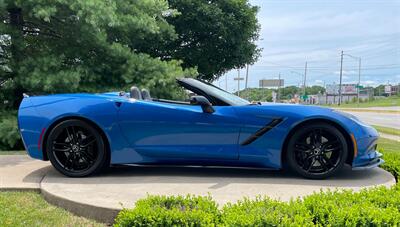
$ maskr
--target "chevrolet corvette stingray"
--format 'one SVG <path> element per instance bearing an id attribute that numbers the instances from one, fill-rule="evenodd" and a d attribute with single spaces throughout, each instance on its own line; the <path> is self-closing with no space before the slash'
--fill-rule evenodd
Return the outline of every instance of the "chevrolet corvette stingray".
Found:
<path id="1" fill-rule="evenodd" d="M 113 92 L 97 94 L 59 94 L 44 96 L 24 96 L 18 111 L 18 123 L 25 147 L 29 155 L 34 158 L 51 162 L 55 169 L 68 177 L 82 177 L 97 173 L 107 166 L 120 164 L 224 166 L 264 168 L 277 170 L 287 168 L 306 178 L 321 179 L 331 176 L 346 165 L 350 165 L 354 171 L 375 167 L 383 163 L 380 153 L 376 151 L 378 136 L 377 131 L 352 115 L 323 107 L 287 104 L 268 104 L 253 103 L 225 91 L 206 82 L 190 78 L 178 78 L 177 83 L 189 92 L 186 101 L 178 101 L 152 98 L 147 90 L 133 87 L 127 92 Z"/>

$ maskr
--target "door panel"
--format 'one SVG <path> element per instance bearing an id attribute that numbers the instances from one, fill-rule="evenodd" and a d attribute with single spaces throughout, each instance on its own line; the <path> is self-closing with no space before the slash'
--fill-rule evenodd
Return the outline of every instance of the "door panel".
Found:
<path id="1" fill-rule="evenodd" d="M 203 113 L 200 106 L 154 102 L 136 101 L 138 102 L 126 103 L 122 104 L 119 111 L 119 123 L 123 134 L 135 150 L 142 155 L 159 159 L 168 158 L 207 159 L 238 159 L 238 140 L 240 127 L 240 123 L 232 107 L 228 106 L 215 107 L 215 112 L 211 114 Z"/>

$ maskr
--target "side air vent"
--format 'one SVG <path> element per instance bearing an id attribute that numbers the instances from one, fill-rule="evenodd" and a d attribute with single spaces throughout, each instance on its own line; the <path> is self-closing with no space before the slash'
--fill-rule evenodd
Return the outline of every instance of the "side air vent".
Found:
<path id="1" fill-rule="evenodd" d="M 247 145 L 253 142 L 267 132 L 273 128 L 281 122 L 284 121 L 280 118 L 275 118 L 277 119 L 274 119 L 269 123 L 267 125 L 260 129 L 240 144 L 242 145 Z"/>

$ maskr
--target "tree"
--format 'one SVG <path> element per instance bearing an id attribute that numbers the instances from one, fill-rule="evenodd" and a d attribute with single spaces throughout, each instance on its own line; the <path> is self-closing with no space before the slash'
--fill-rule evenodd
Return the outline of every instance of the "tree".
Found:
<path id="1" fill-rule="evenodd" d="M 325 92 L 325 88 L 321 86 L 315 85 L 314 86 L 308 87 L 306 87 L 306 94 L 311 95 L 315 95 L 319 93 L 323 94 Z"/>
<path id="2" fill-rule="evenodd" d="M 171 9 L 166 1 L 156 0 L 140 1 L 80 0 L 0 0 L 0 9 L 2 22 L 0 26 L 0 75 L 1 97 L 7 97 L 12 108 L 17 108 L 23 92 L 34 93 L 73 92 L 82 91 L 86 92 L 103 91 L 113 89 L 123 90 L 134 84 L 149 88 L 156 95 L 169 94 L 175 77 L 185 75 L 194 75 L 194 69 L 182 70 L 180 61 L 169 59 L 164 61 L 139 50 L 134 47 L 144 42 L 149 38 L 161 43 L 165 40 L 172 40 L 177 37 L 174 28 L 167 21 L 168 17 L 174 16 L 177 12 Z"/>
<path id="3" fill-rule="evenodd" d="M 177 39 L 163 39 L 161 44 L 153 45 L 151 49 L 146 45 L 137 47 L 143 51 L 149 50 L 151 55 L 159 57 L 163 59 L 179 59 L 183 60 L 183 67 L 188 68 L 197 67 L 200 78 L 205 80 L 212 81 L 216 79 L 224 73 L 232 69 L 241 68 L 256 61 L 260 53 L 255 43 L 259 36 L 260 25 L 258 23 L 256 16 L 259 7 L 249 5 L 248 0 L 169 0 L 170 6 L 180 12 L 177 16 L 165 18 L 169 23 L 174 26 L 177 34 Z"/>

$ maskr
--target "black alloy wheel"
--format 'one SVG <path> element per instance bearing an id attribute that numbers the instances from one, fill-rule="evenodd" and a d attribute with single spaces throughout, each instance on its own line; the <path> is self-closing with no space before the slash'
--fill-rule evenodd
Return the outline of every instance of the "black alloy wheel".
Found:
<path id="1" fill-rule="evenodd" d="M 289 141 L 287 155 L 289 166 L 297 173 L 305 177 L 313 179 L 321 179 L 329 177 L 342 168 L 347 158 L 348 153 L 346 140 L 341 132 L 334 126 L 324 123 L 320 123 L 303 127 L 296 131 Z"/>
<path id="2" fill-rule="evenodd" d="M 55 126 L 51 131 L 46 142 L 46 148 L 49 159 L 54 167 L 63 174 L 70 177 L 84 177 L 98 172 L 107 164 L 106 151 L 104 142 L 102 137 L 96 129 L 86 122 L 79 120 L 66 120 Z"/>

